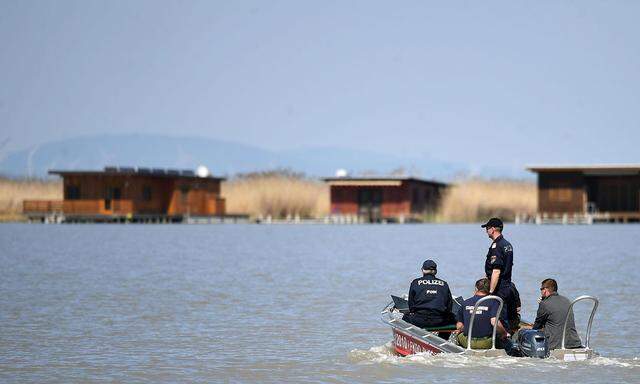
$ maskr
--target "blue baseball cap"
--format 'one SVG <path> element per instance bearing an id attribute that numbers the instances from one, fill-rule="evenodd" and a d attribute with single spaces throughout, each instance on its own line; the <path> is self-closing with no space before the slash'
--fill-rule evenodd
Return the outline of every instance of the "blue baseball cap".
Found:
<path id="1" fill-rule="evenodd" d="M 437 270 L 437 265 L 434 261 L 429 259 L 429 260 L 424 261 L 422 268 L 424 270 Z"/>
<path id="2" fill-rule="evenodd" d="M 490 219 L 488 220 L 490 221 L 480 226 L 483 228 L 491 227 L 498 228 L 502 229 L 504 225 L 501 219 L 494 217 Z"/>

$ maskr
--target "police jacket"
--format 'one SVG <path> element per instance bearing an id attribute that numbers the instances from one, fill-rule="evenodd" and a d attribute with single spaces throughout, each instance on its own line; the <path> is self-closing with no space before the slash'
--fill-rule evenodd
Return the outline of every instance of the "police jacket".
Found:
<path id="1" fill-rule="evenodd" d="M 437 317 L 445 317 L 451 312 L 452 304 L 452 296 L 447 282 L 436 277 L 432 274 L 425 274 L 423 277 L 414 279 L 411 284 L 409 292 L 408 303 L 410 312 L 415 313 L 423 313 L 430 316 Z"/>
<path id="2" fill-rule="evenodd" d="M 485 269 L 486 276 L 490 279 L 492 274 L 493 269 L 497 269 L 501 270 L 498 285 L 497 287 L 510 286 L 511 280 L 513 261 L 513 247 L 501 234 L 491 245 L 486 256 Z"/>

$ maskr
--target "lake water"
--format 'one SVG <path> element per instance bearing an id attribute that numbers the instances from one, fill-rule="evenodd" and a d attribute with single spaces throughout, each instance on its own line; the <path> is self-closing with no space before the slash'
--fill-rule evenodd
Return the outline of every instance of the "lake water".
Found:
<path id="1" fill-rule="evenodd" d="M 635 301 L 640 291 L 640 225 L 549 226 L 507 225 L 504 236 L 514 244 L 514 279 L 522 295 L 524 319 L 533 319 L 540 280 L 549 277 L 557 278 L 560 293 L 572 298 L 582 294 L 593 294 L 602 300 L 592 333 L 592 345 L 602 356 L 586 362 L 508 358 L 495 359 L 476 357 L 419 355 L 407 358 L 395 357 L 390 350 L 391 330 L 380 322 L 379 313 L 389 300 L 389 294 L 405 294 L 425 258 L 437 260 L 440 276 L 449 282 L 455 295 L 471 296 L 474 281 L 482 275 L 488 240 L 479 225 L 362 225 L 358 226 L 218 225 L 0 225 L 0 383 L 84 382 L 408 382 L 507 382 L 511 383 L 556 382 L 596 383 L 605 382 L 640 382 L 640 308 Z M 589 303 L 579 303 L 576 313 L 579 330 L 584 331 Z"/>

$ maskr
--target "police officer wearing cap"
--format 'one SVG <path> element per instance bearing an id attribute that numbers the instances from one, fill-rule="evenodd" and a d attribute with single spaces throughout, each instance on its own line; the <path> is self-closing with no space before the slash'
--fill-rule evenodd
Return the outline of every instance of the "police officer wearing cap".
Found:
<path id="1" fill-rule="evenodd" d="M 408 298 L 409 312 L 403 316 L 403 320 L 422 328 L 442 326 L 455 323 L 455 317 L 452 312 L 452 296 L 447 282 L 436 277 L 437 269 L 436 263 L 432 260 L 427 260 L 423 263 L 422 270 L 423 276 L 419 278 L 414 279 L 411 284 Z"/>
<path id="2" fill-rule="evenodd" d="M 502 220 L 494 217 L 480 227 L 484 228 L 489 238 L 493 240 L 486 257 L 485 268 L 486 275 L 490 282 L 489 293 L 498 296 L 502 298 L 507 312 L 507 317 L 510 323 L 509 325 L 511 329 L 517 328 L 518 324 L 516 324 L 518 316 L 516 306 L 513 290 L 516 288 L 511 283 L 513 260 L 513 246 L 503 237 L 502 232 L 504 226 Z"/>

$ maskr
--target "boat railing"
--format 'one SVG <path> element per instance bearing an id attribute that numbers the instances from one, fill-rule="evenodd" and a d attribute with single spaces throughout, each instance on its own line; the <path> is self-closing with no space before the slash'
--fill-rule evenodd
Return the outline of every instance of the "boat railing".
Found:
<path id="1" fill-rule="evenodd" d="M 391 308 L 394 303 L 395 302 L 391 301 L 382 309 L 381 314 L 383 314 L 391 312 L 392 308 Z"/>
<path id="2" fill-rule="evenodd" d="M 585 295 L 578 297 L 572 301 L 569 307 L 566 315 L 563 329 L 563 333 L 561 347 L 563 349 L 565 349 L 565 343 L 567 327 L 570 316 L 573 306 L 578 302 L 586 300 L 590 300 L 593 301 L 593 305 L 587 326 L 585 346 L 588 350 L 590 347 L 590 336 L 594 317 L 599 304 L 599 300 L 596 297 Z"/>
<path id="3" fill-rule="evenodd" d="M 488 295 L 478 300 L 474 306 L 470 321 L 467 339 L 467 350 L 471 350 L 472 333 L 473 327 L 474 322 L 478 307 L 483 302 L 491 300 L 498 300 L 499 304 L 498 310 L 496 314 L 496 320 L 493 327 L 492 340 L 492 350 L 495 350 L 496 338 L 497 327 L 500 320 L 499 319 L 503 306 L 503 299 L 497 296 L 493 295 Z"/>

